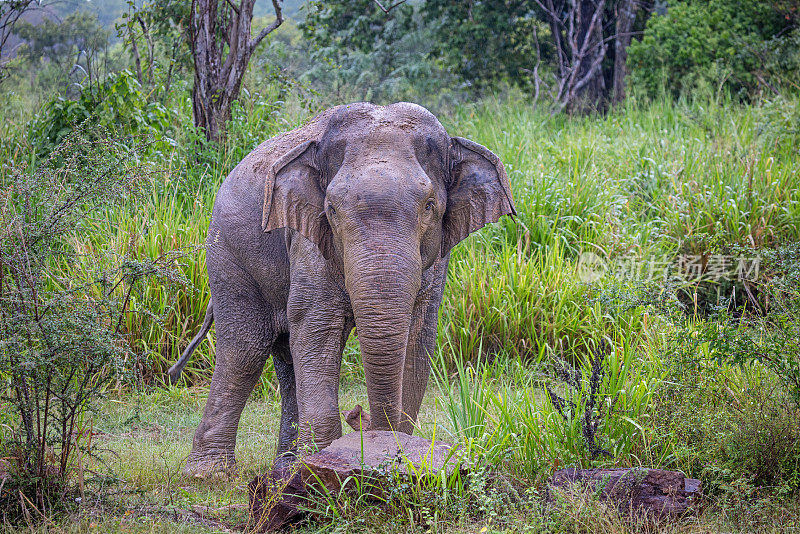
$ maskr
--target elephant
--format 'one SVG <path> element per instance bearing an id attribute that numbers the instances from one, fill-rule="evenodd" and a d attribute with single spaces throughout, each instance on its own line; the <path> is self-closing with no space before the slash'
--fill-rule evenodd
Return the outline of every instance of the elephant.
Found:
<path id="1" fill-rule="evenodd" d="M 469 234 L 505 215 L 516 215 L 508 179 L 500 158 L 486 148 L 462 137 L 450 137 L 435 115 L 419 105 L 401 102 L 385 106 L 357 102 L 328 109 L 303 126 L 265 141 L 244 158 L 224 180 L 216 197 L 206 243 L 208 273 L 211 299 L 202 328 L 169 372 L 173 382 L 211 326 L 216 323 L 216 362 L 205 408 L 184 471 L 199 476 L 234 468 L 237 429 L 242 410 L 270 354 L 280 386 L 281 416 L 274 469 L 290 467 L 304 451 L 324 447 L 342 435 L 338 393 L 343 348 L 354 327 L 359 338 L 371 416 L 369 429 L 412 433 L 427 384 L 451 249 Z"/>

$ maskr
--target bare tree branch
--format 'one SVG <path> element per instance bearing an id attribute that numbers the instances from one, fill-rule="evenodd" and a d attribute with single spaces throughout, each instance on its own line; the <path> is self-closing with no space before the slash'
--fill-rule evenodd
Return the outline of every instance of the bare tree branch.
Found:
<path id="1" fill-rule="evenodd" d="M 590 82 L 598 85 L 601 91 L 604 85 L 602 78 L 602 64 L 608 49 L 604 38 L 603 15 L 607 0 L 534 0 L 536 4 L 545 14 L 545 20 L 549 23 L 555 48 L 558 69 L 555 75 L 557 88 L 556 99 L 559 103 L 555 112 L 576 103 L 581 93 L 588 91 L 592 92 L 591 100 L 598 99 L 597 88 L 589 89 Z"/>
<path id="2" fill-rule="evenodd" d="M 397 7 L 406 2 L 406 0 L 401 0 L 387 8 L 382 5 L 379 0 L 373 0 L 376 5 L 385 13 L 387 14 L 392 10 Z"/>
<path id="3" fill-rule="evenodd" d="M 136 18 L 142 30 L 145 39 L 148 45 L 148 84 L 151 84 L 153 80 L 153 71 L 155 60 L 154 44 L 150 33 L 150 29 L 142 17 L 137 15 Z M 139 74 L 141 78 L 141 69 L 139 69 Z"/>
<path id="4" fill-rule="evenodd" d="M 226 0 L 226 2 L 236 14 L 238 16 L 240 16 L 240 9 L 230 0 Z"/>
<path id="5" fill-rule="evenodd" d="M 585 76 L 575 83 L 573 90 L 576 92 L 583 88 L 594 76 L 600 69 L 601 64 L 605 56 L 606 47 L 603 45 L 601 53 L 598 53 L 597 56 L 590 67 Z"/>
<path id="6" fill-rule="evenodd" d="M 251 41 L 250 46 L 251 50 L 254 50 L 257 45 L 270 33 L 278 28 L 282 24 L 283 20 L 282 11 L 278 0 L 272 0 L 272 2 L 276 16 L 276 20 L 261 31 L 257 37 Z"/>

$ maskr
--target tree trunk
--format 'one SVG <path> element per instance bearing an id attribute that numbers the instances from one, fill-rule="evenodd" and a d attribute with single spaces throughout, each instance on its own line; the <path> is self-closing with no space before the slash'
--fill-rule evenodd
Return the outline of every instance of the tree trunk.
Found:
<path id="1" fill-rule="evenodd" d="M 627 62 L 627 49 L 631 42 L 632 38 L 632 31 L 638 7 L 636 0 L 620 0 L 617 11 L 614 70 L 613 75 L 613 104 L 619 104 L 625 99 L 625 80 L 627 73 L 626 60 Z"/>
<path id="2" fill-rule="evenodd" d="M 605 97 L 605 83 L 601 64 L 606 52 L 602 34 L 604 1 L 588 0 L 578 0 L 575 7 L 576 17 L 575 25 L 577 30 L 574 40 L 578 45 L 574 48 L 578 51 L 574 56 L 575 68 L 577 73 L 572 84 L 570 99 L 567 108 L 569 112 L 594 110 L 601 106 Z"/>
<path id="3" fill-rule="evenodd" d="M 195 82 L 192 94 L 194 122 L 196 127 L 203 130 L 208 141 L 219 141 L 223 135 L 225 124 L 230 118 L 232 104 L 238 97 L 250 57 L 261 40 L 278 27 L 283 21 L 279 0 L 271 0 L 277 17 L 275 21 L 265 28 L 255 37 L 251 37 L 251 25 L 255 0 L 241 0 L 237 7 L 232 1 L 214 0 L 192 0 L 190 27 L 190 44 L 194 60 L 195 72 Z"/>
<path id="4" fill-rule="evenodd" d="M 238 96 L 241 88 L 241 82 L 244 72 L 239 77 L 239 83 L 229 90 L 220 83 L 210 83 L 211 77 L 203 77 L 198 74 L 196 69 L 195 80 L 192 95 L 194 126 L 204 132 L 207 140 L 217 142 L 223 138 L 225 126 L 231 115 L 231 106 Z"/>

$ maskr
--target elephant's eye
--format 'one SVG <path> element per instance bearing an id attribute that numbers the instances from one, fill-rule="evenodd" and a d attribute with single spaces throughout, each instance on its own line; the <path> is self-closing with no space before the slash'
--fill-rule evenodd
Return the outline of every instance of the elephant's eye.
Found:
<path id="1" fill-rule="evenodd" d="M 329 204 L 328 206 L 328 210 L 331 216 L 336 214 L 336 211 L 333 205 Z"/>
<path id="2" fill-rule="evenodd" d="M 434 204 L 435 204 L 433 199 L 429 199 L 426 204 L 425 209 L 426 211 L 430 211 L 434 208 Z"/>

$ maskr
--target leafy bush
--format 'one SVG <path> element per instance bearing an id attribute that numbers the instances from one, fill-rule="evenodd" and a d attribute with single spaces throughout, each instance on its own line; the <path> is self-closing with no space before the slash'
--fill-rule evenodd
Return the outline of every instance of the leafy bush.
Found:
<path id="1" fill-rule="evenodd" d="M 680 298 L 681 287 L 632 281 L 605 287 L 599 293 L 601 301 L 625 308 L 637 307 L 652 315 L 661 337 L 659 345 L 668 373 L 667 385 L 657 397 L 654 415 L 661 433 L 673 440 L 674 459 L 685 472 L 701 475 L 709 492 L 730 496 L 769 490 L 785 496 L 800 488 L 800 434 L 796 422 L 800 414 L 800 302 L 800 244 L 788 244 L 772 249 L 744 249 L 734 246 L 726 248 L 727 252 L 741 252 L 760 258 L 760 274 L 738 286 L 747 296 L 739 307 L 732 295 L 703 313 Z"/>
<path id="2" fill-rule="evenodd" d="M 453 78 L 427 58 L 434 40 L 429 26 L 424 23 L 418 7 L 411 3 L 402 3 L 386 14 L 372 0 L 340 1 L 307 3 L 307 16 L 300 26 L 307 43 L 307 52 L 314 62 L 302 73 L 297 73 L 300 79 L 319 88 L 320 94 L 338 104 L 348 101 L 363 100 L 385 103 L 398 100 L 416 101 L 437 107 L 441 104 L 443 90 Z"/>
<path id="3" fill-rule="evenodd" d="M 724 85 L 740 96 L 744 96 L 769 83 L 764 77 L 766 64 L 771 63 L 773 68 L 780 64 L 779 56 L 765 53 L 771 49 L 767 44 L 793 26 L 796 12 L 788 6 L 784 9 L 779 2 L 762 0 L 745 2 L 730 0 L 684 0 L 669 4 L 666 14 L 652 16 L 649 20 L 642 40 L 630 44 L 628 64 L 631 68 L 631 84 L 652 97 L 664 92 L 673 95 L 686 94 L 700 87 L 718 88 Z M 776 43 L 772 46 L 776 53 L 780 48 Z M 791 69 L 792 65 L 784 63 L 783 67 Z"/>
<path id="4" fill-rule="evenodd" d="M 45 155 L 56 146 L 78 126 L 85 122 L 119 134 L 148 134 L 157 139 L 172 141 L 165 137 L 171 126 L 169 111 L 160 103 L 147 101 L 136 78 L 127 69 L 109 76 L 99 87 L 89 85 L 83 89 L 77 100 L 70 100 L 57 97 L 46 103 L 41 112 L 31 124 L 29 137 L 35 141 L 39 153 Z"/>
<path id="5" fill-rule="evenodd" d="M 678 467 L 703 479 L 705 492 L 725 499 L 770 494 L 786 496 L 800 487 L 800 430 L 796 424 L 800 411 L 770 371 L 756 362 L 741 367 L 700 360 L 692 365 L 675 366 L 671 371 L 668 383 L 655 403 L 654 419 L 664 432 L 671 434 L 676 443 L 674 450 Z"/>
<path id="6" fill-rule="evenodd" d="M 478 2 L 464 2 L 456 0 L 421 1 L 420 9 L 431 32 L 432 54 L 438 62 L 452 70 L 460 79 L 462 83 L 473 91 L 490 89 L 504 79 L 533 92 L 533 71 L 536 65 L 539 52 L 539 34 L 543 45 L 542 55 L 548 69 L 554 67 L 555 52 L 544 23 L 537 19 L 536 8 L 532 2 L 511 2 L 494 0 Z"/>
<path id="7" fill-rule="evenodd" d="M 108 248 L 103 256 L 83 257 L 82 248 L 90 236 L 92 217 L 99 211 L 123 210 L 149 180 L 152 170 L 137 164 L 144 146 L 127 139 L 112 140 L 95 131 L 91 141 L 82 129 L 68 135 L 37 171 L 5 175 L 0 192 L 0 386 L 0 402 L 11 410 L 0 437 L 0 454 L 10 478 L 0 496 L 4 522 L 15 522 L 23 513 L 29 521 L 33 510 L 37 520 L 60 508 L 85 499 L 89 481 L 83 467 L 85 455 L 92 454 L 92 406 L 110 385 L 126 380 L 137 367 L 138 355 L 131 350 L 124 328 L 126 316 L 140 311 L 135 304 L 140 281 L 154 275 L 168 279 L 175 278 L 174 257 L 168 253 L 153 259 L 137 259 Z"/>
<path id="8" fill-rule="evenodd" d="M 23 20 L 12 30 L 23 40 L 19 53 L 29 64 L 31 80 L 36 80 L 35 88 L 45 93 L 49 89 L 58 88 L 58 92 L 71 90 L 71 82 L 82 81 L 91 81 L 100 77 L 101 53 L 105 51 L 104 58 L 107 67 L 108 59 L 109 31 L 102 25 L 95 14 L 84 11 L 74 11 L 57 23 L 52 16 L 43 16 L 36 24 Z M 2 23 L 6 23 L 5 11 Z M 9 31 L 11 27 L 4 27 L 4 31 Z"/>
<path id="9" fill-rule="evenodd" d="M 800 405 L 800 293 L 800 242 L 771 249 L 752 250 L 734 247 L 729 250 L 742 252 L 758 258 L 760 271 L 757 278 L 743 283 L 742 290 L 747 296 L 741 306 L 736 306 L 733 296 L 711 308 L 708 317 L 697 317 L 691 309 L 658 303 L 657 311 L 672 321 L 677 327 L 672 336 L 670 357 L 681 365 L 701 360 L 711 360 L 726 364 L 744 366 L 757 362 L 774 372 L 790 396 Z"/>

